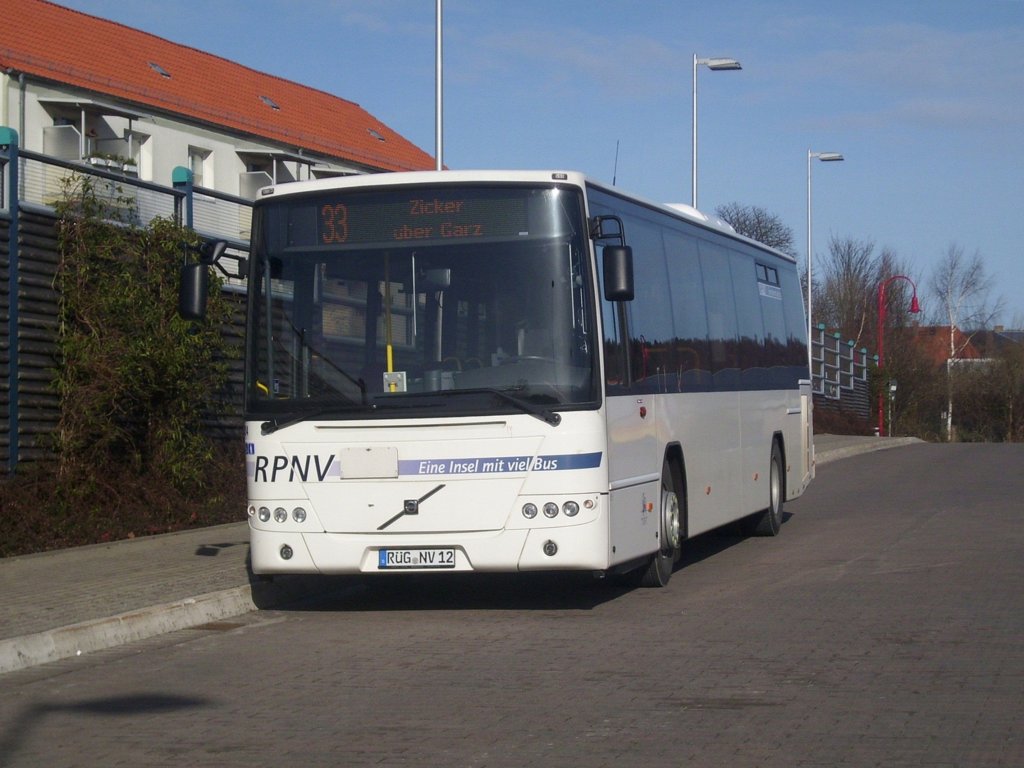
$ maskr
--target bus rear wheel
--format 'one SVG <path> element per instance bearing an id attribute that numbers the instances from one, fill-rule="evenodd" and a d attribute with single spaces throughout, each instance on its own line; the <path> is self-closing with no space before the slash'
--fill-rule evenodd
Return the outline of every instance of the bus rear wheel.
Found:
<path id="1" fill-rule="evenodd" d="M 756 513 L 745 521 L 748 535 L 761 536 L 774 536 L 778 534 L 781 528 L 783 516 L 784 482 L 783 467 L 781 451 L 778 440 L 773 440 L 769 472 L 769 505 L 763 510 Z"/>
<path id="2" fill-rule="evenodd" d="M 681 557 L 681 537 L 682 523 L 679 499 L 674 487 L 670 464 L 666 461 L 663 466 L 661 485 L 659 517 L 659 549 L 641 570 L 639 582 L 640 586 L 661 588 L 667 585 L 672 575 L 675 562 Z"/>

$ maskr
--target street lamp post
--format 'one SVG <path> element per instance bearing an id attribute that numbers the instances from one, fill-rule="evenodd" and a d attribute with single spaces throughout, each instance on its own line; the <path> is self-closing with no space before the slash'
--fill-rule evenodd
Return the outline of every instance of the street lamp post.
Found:
<path id="1" fill-rule="evenodd" d="M 885 362 L 884 357 L 884 335 L 886 311 L 885 292 L 888 285 L 898 279 L 906 280 L 912 287 L 913 292 L 909 312 L 918 314 L 921 310 L 916 292 L 916 285 L 912 279 L 904 275 L 893 275 L 879 284 L 878 293 L 878 337 L 877 342 L 878 366 L 880 371 L 884 371 Z M 881 437 L 885 431 L 884 426 L 885 388 L 880 385 L 878 399 L 878 433 Z"/>
<path id="2" fill-rule="evenodd" d="M 813 392 L 813 350 L 812 335 L 813 331 L 812 296 L 812 270 L 813 252 L 812 229 L 812 159 L 816 158 L 823 162 L 835 162 L 844 160 L 843 154 L 832 152 L 814 152 L 808 149 L 807 159 L 807 308 L 808 335 L 807 333 L 809 375 L 812 385 Z"/>
<path id="3" fill-rule="evenodd" d="M 742 69 L 740 62 L 730 58 L 699 58 L 695 53 L 693 57 L 692 82 L 692 144 L 691 167 L 691 206 L 697 208 L 697 70 L 699 65 L 707 66 L 711 71 L 719 71 L 738 70 Z"/>
<path id="4" fill-rule="evenodd" d="M 443 16 L 443 0 L 436 0 L 435 9 L 435 155 L 435 169 L 439 171 L 443 170 L 443 36 L 442 32 Z"/>

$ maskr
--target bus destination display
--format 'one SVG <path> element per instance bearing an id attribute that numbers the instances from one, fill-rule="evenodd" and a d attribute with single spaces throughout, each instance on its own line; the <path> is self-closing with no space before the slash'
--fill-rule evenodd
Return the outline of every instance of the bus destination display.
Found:
<path id="1" fill-rule="evenodd" d="M 317 203 L 317 238 L 320 245 L 333 245 L 450 240 L 524 236 L 530 234 L 527 218 L 527 200 L 520 196 L 460 197 L 456 198 L 425 194 L 416 194 L 395 199 L 395 195 L 339 201 L 323 200 Z"/>

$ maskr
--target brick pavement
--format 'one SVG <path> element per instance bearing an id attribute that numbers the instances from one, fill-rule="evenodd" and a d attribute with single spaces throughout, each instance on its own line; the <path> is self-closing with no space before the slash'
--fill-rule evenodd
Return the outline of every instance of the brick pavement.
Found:
<path id="1" fill-rule="evenodd" d="M 0 755 L 12 756 L 10 765 L 106 764 L 301 765 L 600 766 L 796 766 L 1018 766 L 1024 764 L 1024 610 L 1024 528 L 1020 522 L 1024 446 L 921 446 L 884 457 L 862 456 L 823 470 L 805 497 L 787 507 L 790 516 L 777 540 L 755 540 L 713 535 L 693 541 L 668 590 L 619 590 L 576 580 L 494 577 L 391 580 L 325 600 L 310 609 L 251 613 L 229 631 L 183 631 L 160 638 L 156 650 L 112 651 L 101 659 L 63 662 L 10 675 L 0 712 Z"/>

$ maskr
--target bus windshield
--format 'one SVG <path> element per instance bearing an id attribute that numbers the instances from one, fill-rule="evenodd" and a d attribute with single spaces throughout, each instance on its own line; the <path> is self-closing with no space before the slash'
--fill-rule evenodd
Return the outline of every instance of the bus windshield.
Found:
<path id="1" fill-rule="evenodd" d="M 256 206 L 250 275 L 246 399 L 247 413 L 290 422 L 313 418 L 365 418 L 549 411 L 594 406 L 597 399 L 593 296 L 581 191 L 571 186 L 493 185 L 323 189 L 312 195 L 282 194 Z"/>

